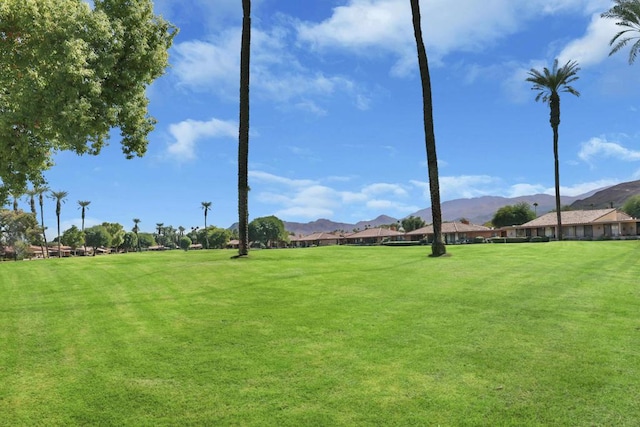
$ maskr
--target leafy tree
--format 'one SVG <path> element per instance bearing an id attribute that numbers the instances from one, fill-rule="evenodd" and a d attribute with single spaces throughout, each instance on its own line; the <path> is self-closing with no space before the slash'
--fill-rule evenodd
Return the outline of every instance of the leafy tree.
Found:
<path id="1" fill-rule="evenodd" d="M 86 245 L 84 242 L 84 232 L 74 225 L 69 228 L 63 232 L 60 240 L 64 245 L 69 246 L 75 251 L 79 246 L 85 245 L 85 254 L 86 252 Z"/>
<path id="2" fill-rule="evenodd" d="M 204 225 L 205 231 L 207 228 L 207 212 L 211 210 L 211 206 L 212 202 L 201 202 L 201 205 L 204 212 Z M 209 249 L 209 243 L 207 233 L 205 233 L 205 244 L 206 242 L 205 248 Z"/>
<path id="3" fill-rule="evenodd" d="M 288 241 L 288 234 L 285 230 L 284 223 L 278 218 L 274 216 L 255 218 L 249 225 L 249 239 L 254 242 L 259 242 L 269 247 L 273 242 L 284 241 Z"/>
<path id="4" fill-rule="evenodd" d="M 141 232 L 139 233 L 138 234 L 138 243 L 139 247 L 147 248 L 151 246 L 155 246 L 157 244 L 152 233 Z"/>
<path id="5" fill-rule="evenodd" d="M 122 149 L 127 158 L 146 153 L 147 137 L 156 121 L 148 115 L 146 89 L 168 66 L 168 50 L 177 31 L 172 25 L 153 13 L 153 1 L 93 0 L 93 8 L 85 0 L 3 0 L 0 4 L 1 39 L 0 48 L 0 103 L 2 110 L 0 119 L 0 180 L 11 190 L 24 190 L 27 180 L 39 186 L 44 183 L 43 171 L 52 166 L 52 153 L 66 149 L 81 154 L 98 154 L 109 138 L 111 129 L 119 128 L 122 138 Z"/>
<path id="6" fill-rule="evenodd" d="M 608 55 L 612 55 L 626 46 L 629 42 L 634 41 L 631 47 L 628 60 L 629 64 L 632 64 L 640 51 L 640 17 L 640 0 L 614 0 L 615 4 L 607 11 L 601 14 L 602 18 L 617 19 L 616 25 L 624 28 L 616 34 L 610 41 L 610 45 L 612 49 Z"/>
<path id="7" fill-rule="evenodd" d="M 640 218 L 640 195 L 632 196 L 625 201 L 622 207 L 622 211 L 635 218 Z"/>
<path id="8" fill-rule="evenodd" d="M 579 92 L 569 85 L 578 79 L 577 73 L 580 69 L 576 61 L 569 61 L 563 66 L 559 68 L 557 59 L 556 59 L 551 70 L 544 66 L 542 73 L 534 68 L 529 71 L 529 76 L 526 81 L 532 83 L 532 90 L 539 91 L 535 99 L 549 104 L 550 110 L 550 124 L 553 130 L 554 174 L 555 172 L 555 192 L 557 219 L 556 236 L 558 240 L 562 240 L 561 205 L 560 194 L 559 160 L 558 155 L 558 130 L 560 122 L 560 99 L 559 92 L 566 92 L 577 96 L 581 96 Z"/>
<path id="9" fill-rule="evenodd" d="M 251 29 L 251 0 L 242 0 L 243 14 L 241 51 L 240 72 L 240 91 L 239 138 L 238 161 L 238 202 L 239 224 L 239 251 L 238 256 L 247 256 L 249 248 L 248 205 L 248 194 L 249 190 L 248 179 L 249 130 L 250 120 L 249 121 L 250 107 L 249 89 L 250 81 L 250 51 Z"/>
<path id="10" fill-rule="evenodd" d="M 426 226 L 426 225 L 425 221 L 421 218 L 419 217 L 412 216 L 405 218 L 401 221 L 402 227 L 403 228 L 405 232 L 409 232 Z"/>
<path id="11" fill-rule="evenodd" d="M 207 239 L 210 248 L 214 248 L 219 249 L 224 248 L 230 239 L 231 233 L 225 229 L 212 226 L 209 226 L 206 230 L 202 230 L 198 233 L 198 237 L 200 241 Z"/>
<path id="12" fill-rule="evenodd" d="M 432 252 L 431 256 L 438 257 L 446 254 L 446 247 L 443 240 L 442 231 L 442 219 L 440 197 L 438 167 L 433 117 L 433 108 L 430 77 L 427 54 L 424 44 L 421 27 L 421 20 L 419 0 L 410 0 L 412 12 L 413 25 L 416 42 L 419 66 L 422 85 L 423 103 L 423 116 L 429 180 L 432 211 L 432 219 L 434 231 L 434 238 L 432 244 Z"/>
<path id="13" fill-rule="evenodd" d="M 19 242 L 29 243 L 32 232 L 38 229 L 38 224 L 37 219 L 33 215 L 20 210 L 16 211 L 5 209 L 0 209 L 0 246 L 14 246 Z"/>
<path id="14" fill-rule="evenodd" d="M 191 239 L 187 236 L 182 236 L 184 237 L 181 237 L 179 242 L 180 246 L 180 248 L 186 251 L 187 251 L 192 243 Z"/>
<path id="15" fill-rule="evenodd" d="M 97 248 L 102 247 L 109 247 L 111 243 L 110 239 L 110 235 L 108 231 L 105 226 L 101 225 L 96 225 L 85 230 L 85 238 L 86 244 L 93 248 L 93 256 L 96 256 Z"/>
<path id="16" fill-rule="evenodd" d="M 525 202 L 522 202 L 515 205 L 508 205 L 499 209 L 494 216 L 491 222 L 496 227 L 503 227 L 515 225 L 520 225 L 530 221 L 536 218 L 536 214 L 531 208 L 529 204 Z"/>
<path id="17" fill-rule="evenodd" d="M 125 250 L 127 253 L 131 250 L 135 250 L 138 246 L 138 240 L 137 235 L 133 232 L 126 232 L 124 236 L 124 238 L 122 246 Z"/>
<path id="18" fill-rule="evenodd" d="M 110 246 L 115 248 L 117 252 L 124 242 L 125 231 L 122 225 L 118 223 L 113 223 L 103 222 L 102 225 L 106 229 L 109 234 L 110 238 Z"/>
<path id="19" fill-rule="evenodd" d="M 58 257 L 61 258 L 62 256 L 61 250 L 60 231 L 60 223 L 61 205 L 64 201 L 68 194 L 68 192 L 64 191 L 51 191 L 51 198 L 56 200 L 56 206 L 57 228 L 58 250 Z"/>

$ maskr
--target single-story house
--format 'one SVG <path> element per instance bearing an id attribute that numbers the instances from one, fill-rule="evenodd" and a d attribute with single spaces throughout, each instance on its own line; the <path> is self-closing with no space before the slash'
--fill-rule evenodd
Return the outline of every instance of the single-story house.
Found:
<path id="1" fill-rule="evenodd" d="M 347 244 L 361 244 L 365 245 L 372 244 L 379 244 L 385 241 L 400 241 L 404 240 L 405 233 L 394 230 L 385 228 L 370 228 L 351 234 L 344 237 Z"/>
<path id="2" fill-rule="evenodd" d="M 62 257 L 70 257 L 72 253 L 73 249 L 69 246 L 61 245 L 60 248 L 60 253 Z M 49 246 L 48 250 L 50 258 L 51 257 L 58 257 L 58 245 L 54 243 L 53 245 Z"/>
<path id="3" fill-rule="evenodd" d="M 226 248 L 229 249 L 238 249 L 240 243 L 238 239 L 232 239 L 226 244 Z"/>
<path id="4" fill-rule="evenodd" d="M 640 219 L 636 219 L 617 209 L 606 209 L 562 211 L 561 216 L 563 239 L 586 239 L 635 237 L 640 236 Z M 556 238 L 557 218 L 556 212 L 550 212 L 524 224 L 510 227 L 503 227 L 504 234 L 508 237 L 526 237 L 543 236 Z"/>
<path id="5" fill-rule="evenodd" d="M 343 237 L 332 233 L 321 232 L 317 232 L 306 236 L 289 236 L 290 246 L 295 247 L 323 246 L 337 245 L 341 244 Z"/>
<path id="6" fill-rule="evenodd" d="M 461 243 L 478 237 L 489 238 L 499 235 L 499 231 L 495 229 L 466 222 L 443 222 L 441 231 L 443 235 L 443 241 L 447 244 Z M 414 241 L 425 239 L 429 242 L 433 241 L 434 230 L 432 224 L 406 233 L 407 239 Z"/>

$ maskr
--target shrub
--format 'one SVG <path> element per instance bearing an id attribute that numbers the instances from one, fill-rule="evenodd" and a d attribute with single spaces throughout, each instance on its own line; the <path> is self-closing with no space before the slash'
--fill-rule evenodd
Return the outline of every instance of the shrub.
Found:
<path id="1" fill-rule="evenodd" d="M 180 248 L 185 249 L 183 250 L 187 251 L 192 243 L 191 239 L 189 237 L 185 236 L 183 236 L 180 240 L 179 245 L 180 243 Z"/>
<path id="2" fill-rule="evenodd" d="M 530 242 L 549 242 L 549 237 L 545 236 L 533 236 L 535 237 L 531 237 Z"/>

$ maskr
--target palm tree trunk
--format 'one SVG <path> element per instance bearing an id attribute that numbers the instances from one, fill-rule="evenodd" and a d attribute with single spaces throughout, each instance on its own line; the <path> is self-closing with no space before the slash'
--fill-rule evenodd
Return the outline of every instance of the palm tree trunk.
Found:
<path id="1" fill-rule="evenodd" d="M 58 258 L 61 258 L 61 249 L 60 230 L 60 209 L 59 202 L 58 201 L 58 205 L 56 210 L 57 222 L 57 228 L 58 248 Z"/>
<path id="2" fill-rule="evenodd" d="M 557 221 L 556 237 L 559 241 L 563 240 L 562 224 L 561 217 L 560 181 L 559 167 L 558 141 L 559 137 L 558 130 L 560 122 L 560 96 L 555 92 L 551 94 L 549 103 L 550 107 L 550 123 L 553 130 L 553 143 L 554 165 L 555 191 L 555 197 Z"/>
<path id="3" fill-rule="evenodd" d="M 554 154 L 554 165 L 555 187 L 555 198 L 557 218 L 557 229 L 556 236 L 559 241 L 563 240 L 561 213 L 560 183 L 559 166 L 558 143 L 558 128 L 557 126 L 553 128 L 554 140 L 553 148 Z"/>
<path id="4" fill-rule="evenodd" d="M 41 193 L 39 196 L 39 203 L 41 215 L 41 219 L 42 229 L 44 244 L 46 252 L 46 258 L 50 258 L 49 257 L 48 245 L 46 237 L 44 220 L 43 209 L 43 197 Z M 45 254 L 43 251 L 43 256 L 45 256 Z"/>
<path id="5" fill-rule="evenodd" d="M 238 202 L 239 224 L 239 256 L 247 256 L 249 244 L 248 237 L 248 162 L 249 140 L 249 111 L 250 57 L 251 21 L 250 13 L 251 7 L 251 0 L 243 0 L 243 17 L 240 74 L 240 106 L 239 129 L 238 172 Z"/>
<path id="6" fill-rule="evenodd" d="M 411 0 L 414 32 L 417 48 L 419 65 L 422 84 L 423 100 L 423 116 L 428 169 L 434 234 L 434 239 L 432 243 L 432 256 L 437 257 L 446 254 L 446 247 L 442 238 L 442 221 L 437 157 L 436 152 L 436 146 L 433 119 L 433 111 L 430 76 L 427 55 L 422 35 L 420 9 L 418 0 Z"/>

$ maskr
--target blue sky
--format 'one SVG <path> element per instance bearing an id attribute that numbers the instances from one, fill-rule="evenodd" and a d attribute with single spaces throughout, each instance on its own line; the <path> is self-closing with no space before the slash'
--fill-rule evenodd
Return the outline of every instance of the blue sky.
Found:
<path id="1" fill-rule="evenodd" d="M 422 102 L 409 0 L 253 0 L 249 219 L 273 214 L 284 220 L 305 222 L 321 218 L 345 222 L 373 219 L 382 213 L 400 218 L 430 205 L 422 115 Z M 561 102 L 560 149 L 562 195 L 576 195 L 608 185 L 640 178 L 640 63 L 629 66 L 626 50 L 609 58 L 609 41 L 616 30 L 614 23 L 599 17 L 612 3 L 604 0 L 463 0 L 423 0 L 421 6 L 431 72 L 442 200 L 492 195 L 508 197 L 553 192 L 553 152 L 548 106 L 534 101 L 535 93 L 525 81 L 528 69 L 551 65 L 554 58 L 577 60 L 582 68 L 574 87 L 582 93 L 579 99 L 565 93 Z M 56 166 L 45 174 L 52 189 L 70 192 L 62 211 L 63 228 L 81 223 L 77 200 L 91 200 L 86 225 L 108 221 L 132 227 L 132 218 L 140 218 L 142 230 L 152 231 L 157 223 L 189 228 L 203 225 L 202 201 L 213 202 L 207 223 L 225 228 L 237 221 L 237 156 L 239 57 L 242 13 L 239 0 L 156 0 L 156 11 L 181 28 L 170 54 L 171 69 L 148 89 L 151 114 L 159 120 L 145 157 L 125 160 L 116 137 L 98 157 L 56 154 Z M 50 231 L 55 221 L 53 200 L 45 206 Z"/>

